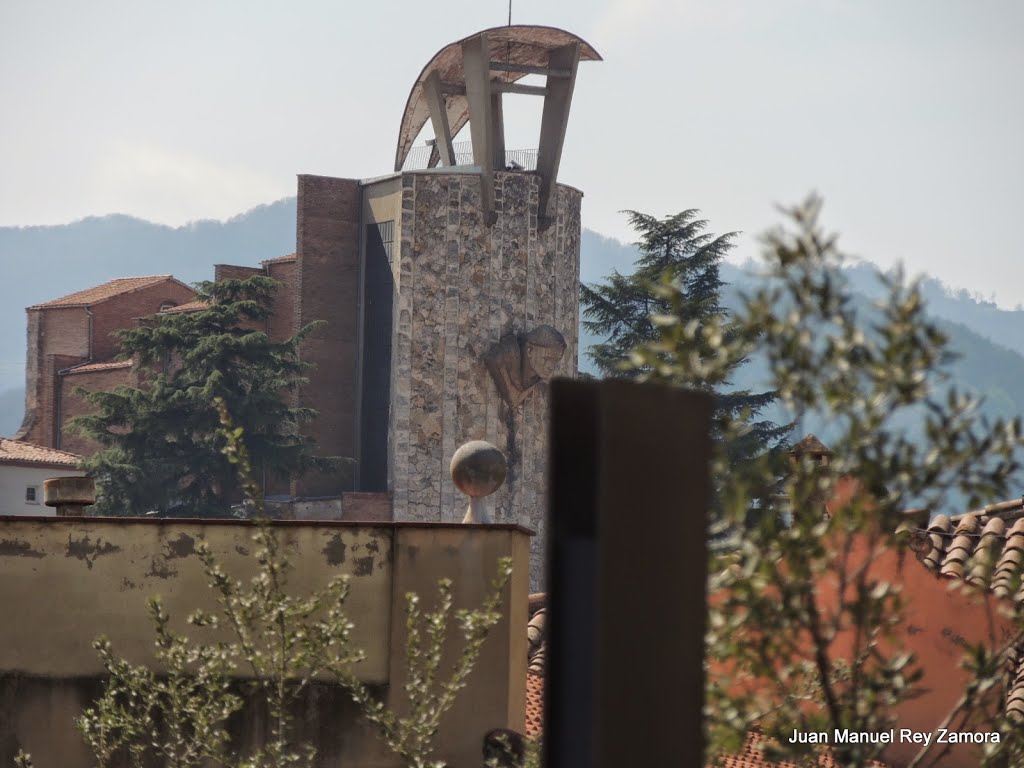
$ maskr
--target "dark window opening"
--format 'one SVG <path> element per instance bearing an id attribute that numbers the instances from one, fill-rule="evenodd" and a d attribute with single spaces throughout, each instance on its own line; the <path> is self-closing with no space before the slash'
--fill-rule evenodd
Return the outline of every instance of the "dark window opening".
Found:
<path id="1" fill-rule="evenodd" d="M 394 236 L 394 220 L 366 225 L 364 326 L 362 360 L 363 368 L 362 397 L 360 491 L 385 491 L 387 487 L 387 445 L 390 399 L 390 381 L 394 282 L 392 268 Z"/>

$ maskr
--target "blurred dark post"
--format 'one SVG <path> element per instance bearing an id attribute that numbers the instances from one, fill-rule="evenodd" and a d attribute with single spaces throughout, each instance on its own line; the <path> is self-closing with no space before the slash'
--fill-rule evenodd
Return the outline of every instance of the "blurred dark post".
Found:
<path id="1" fill-rule="evenodd" d="M 703 766 L 703 639 L 705 627 L 707 560 L 706 544 L 712 399 L 706 394 L 660 386 L 617 381 L 554 380 L 552 386 L 548 516 L 548 661 L 544 726 L 546 763 L 549 768 L 620 768 L 632 765 Z"/>

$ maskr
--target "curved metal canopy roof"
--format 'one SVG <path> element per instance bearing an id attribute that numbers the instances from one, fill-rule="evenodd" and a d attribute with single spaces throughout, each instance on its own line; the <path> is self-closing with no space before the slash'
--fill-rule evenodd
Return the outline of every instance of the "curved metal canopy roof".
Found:
<path id="1" fill-rule="evenodd" d="M 599 61 L 603 59 L 591 45 L 578 36 L 564 30 L 548 26 L 517 25 L 491 28 L 444 46 L 426 65 L 413 85 L 403 114 L 395 159 L 395 172 L 400 171 L 418 134 L 430 117 L 428 104 L 423 92 L 423 83 L 432 72 L 437 72 L 441 81 L 452 83 L 464 83 L 463 60 L 463 43 L 484 34 L 490 44 L 492 58 L 502 63 L 522 67 L 543 68 L 547 66 L 550 52 L 574 43 L 579 45 L 579 61 Z M 446 110 L 452 136 L 456 135 L 469 119 L 469 110 L 466 96 L 462 94 L 448 94 L 446 101 Z M 507 83 L 512 83 L 526 76 L 528 72 L 501 71 L 495 79 Z"/>

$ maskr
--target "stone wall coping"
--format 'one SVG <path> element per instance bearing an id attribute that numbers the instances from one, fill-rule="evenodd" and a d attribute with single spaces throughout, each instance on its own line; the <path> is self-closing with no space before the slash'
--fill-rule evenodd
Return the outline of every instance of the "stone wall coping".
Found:
<path id="1" fill-rule="evenodd" d="M 371 186 L 383 182 L 399 178 L 406 172 L 395 172 L 393 173 L 361 179 L 358 182 L 361 187 L 366 186 Z"/>
<path id="2" fill-rule="evenodd" d="M 480 174 L 480 167 L 475 165 L 455 166 L 439 166 L 432 168 L 409 170 L 378 176 L 361 179 L 358 183 L 362 187 L 371 186 L 408 175 L 421 174 L 425 175 L 450 174 L 457 175 Z M 556 182 L 556 187 L 567 189 L 577 193 L 582 197 L 585 193 L 575 186 L 561 182 Z M 520 171 L 496 170 L 495 173 L 532 175 L 536 175 L 536 171 Z"/>
<path id="3" fill-rule="evenodd" d="M 90 523 L 116 524 L 167 525 L 247 526 L 254 524 L 254 520 L 235 518 L 133 517 L 99 516 L 0 515 L 0 523 L 19 522 L 45 523 L 54 525 Z M 347 528 L 464 530 L 469 526 L 461 523 L 443 522 L 407 521 L 375 522 L 329 520 L 270 520 L 271 525 L 275 527 Z M 493 523 L 472 525 L 474 530 L 503 531 L 515 531 L 533 537 L 536 532 L 529 528 L 518 524 Z"/>
<path id="4" fill-rule="evenodd" d="M 402 175 L 442 175 L 446 174 L 455 175 L 478 175 L 482 172 L 480 166 L 474 165 L 442 166 L 435 166 L 437 167 L 402 171 Z"/>

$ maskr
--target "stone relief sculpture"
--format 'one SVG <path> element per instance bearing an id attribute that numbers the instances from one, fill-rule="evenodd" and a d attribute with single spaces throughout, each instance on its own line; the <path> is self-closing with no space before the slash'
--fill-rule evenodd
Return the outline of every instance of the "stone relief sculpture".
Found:
<path id="1" fill-rule="evenodd" d="M 550 325 L 541 325 L 524 335 L 508 334 L 483 355 L 483 361 L 491 375 L 501 397 L 512 408 L 517 408 L 540 383 L 549 381 L 565 352 L 567 345 L 563 335 Z"/>

